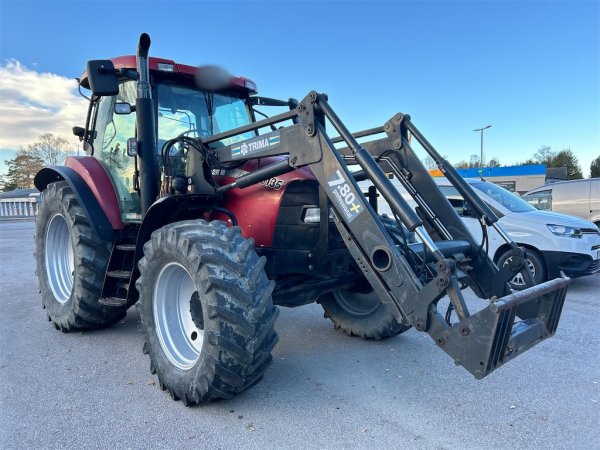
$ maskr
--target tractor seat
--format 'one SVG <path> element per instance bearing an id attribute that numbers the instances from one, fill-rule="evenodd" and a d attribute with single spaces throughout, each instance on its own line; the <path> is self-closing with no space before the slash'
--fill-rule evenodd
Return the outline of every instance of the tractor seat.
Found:
<path id="1" fill-rule="evenodd" d="M 466 256 L 470 256 L 473 250 L 471 244 L 466 240 L 451 240 L 435 241 L 436 245 L 445 258 L 451 258 L 455 255 L 462 253 Z M 423 259 L 425 254 L 424 249 L 424 245 L 421 243 L 408 244 L 410 249 Z M 427 262 L 434 262 L 433 256 L 430 251 L 427 251 Z"/>

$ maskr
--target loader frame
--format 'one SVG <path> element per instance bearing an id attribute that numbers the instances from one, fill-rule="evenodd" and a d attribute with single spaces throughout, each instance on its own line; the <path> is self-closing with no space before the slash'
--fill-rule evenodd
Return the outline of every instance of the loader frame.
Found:
<path id="1" fill-rule="evenodd" d="M 381 300 L 391 308 L 400 323 L 409 324 L 430 335 L 436 344 L 479 380 L 510 359 L 555 333 L 564 300 L 569 279 L 564 277 L 534 287 L 530 272 L 525 263 L 525 254 L 499 226 L 496 215 L 461 178 L 450 164 L 441 157 L 413 124 L 407 115 L 397 114 L 381 127 L 351 134 L 328 104 L 326 95 L 312 91 L 293 110 L 197 141 L 208 151 L 214 151 L 219 161 L 226 163 L 282 155 L 284 159 L 260 168 L 218 188 L 215 194 L 219 195 L 235 188 L 243 188 L 305 166 L 310 168 L 328 199 L 320 208 L 333 207 L 335 223 L 357 266 Z M 513 263 L 500 271 L 488 257 L 483 246 L 476 243 L 449 203 L 438 190 L 434 182 L 413 151 L 408 140 L 408 132 L 417 139 L 456 188 L 475 209 L 483 227 L 493 226 L 513 249 Z M 376 212 L 357 184 L 357 179 L 369 179 L 389 204 L 397 221 L 419 237 L 423 243 L 421 256 L 432 277 L 424 284 L 400 247 L 392 238 Z M 209 146 L 221 140 L 288 120 L 295 122 L 272 132 L 212 150 Z M 487 306 L 473 315 L 469 311 L 461 291 L 467 285 L 488 301 Z M 420 217 L 393 186 L 385 171 L 395 174 L 420 207 Z M 438 310 L 437 304 L 447 294 L 460 321 L 452 325 Z M 532 287 L 525 291 L 512 293 L 507 283 L 519 271 Z M 385 133 L 387 137 L 360 145 L 356 138 Z M 326 118 L 341 136 L 333 141 L 325 131 Z M 358 173 L 351 172 L 347 164 L 358 164 L 362 170 Z M 348 147 L 337 149 L 334 143 L 345 142 Z M 455 258 L 444 257 L 451 253 Z M 320 217 L 327 217 L 325 210 Z"/>

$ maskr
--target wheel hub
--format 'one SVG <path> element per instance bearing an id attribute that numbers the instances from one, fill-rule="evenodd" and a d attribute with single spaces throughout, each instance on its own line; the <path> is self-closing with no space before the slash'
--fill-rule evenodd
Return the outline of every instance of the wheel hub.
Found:
<path id="1" fill-rule="evenodd" d="M 334 297 L 340 306 L 348 313 L 356 317 L 369 316 L 372 312 L 378 308 L 380 304 L 380 300 L 372 289 L 365 291 L 367 292 L 355 291 L 344 289 L 333 291 Z"/>
<path id="2" fill-rule="evenodd" d="M 511 279 L 510 283 L 517 286 L 525 286 L 526 282 L 521 273 L 519 272 Z M 532 276 L 535 280 L 536 270 L 535 266 L 529 258 L 525 260 L 532 274 Z M 512 261 L 512 255 L 504 262 L 503 266 L 509 265 Z"/>
<path id="3" fill-rule="evenodd" d="M 154 288 L 153 311 L 156 333 L 162 350 L 169 361 L 181 370 L 190 370 L 199 359 L 204 339 L 204 325 L 201 301 L 193 279 L 187 270 L 180 263 L 172 262 L 165 265 L 161 270 L 155 282 Z"/>
<path id="4" fill-rule="evenodd" d="M 202 306 L 199 295 L 196 290 L 192 295 L 190 302 L 190 312 L 194 323 L 198 329 L 203 330 L 204 328 L 204 323 L 202 310 Z"/>
<path id="5" fill-rule="evenodd" d="M 50 289 L 55 299 L 62 304 L 66 303 L 70 297 L 72 292 L 74 280 L 74 255 L 69 228 L 65 218 L 60 214 L 55 214 L 49 221 L 46 232 L 45 247 L 45 258 L 46 274 Z"/>

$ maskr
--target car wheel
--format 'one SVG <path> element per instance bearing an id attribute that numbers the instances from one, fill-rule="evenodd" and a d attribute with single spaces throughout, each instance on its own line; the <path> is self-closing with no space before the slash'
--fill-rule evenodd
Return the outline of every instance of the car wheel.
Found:
<path id="1" fill-rule="evenodd" d="M 536 251 L 531 249 L 527 249 L 527 259 L 526 261 L 532 273 L 535 284 L 540 284 L 546 280 L 546 275 L 545 264 L 541 255 Z M 511 279 L 509 283 L 512 289 L 517 290 L 522 290 L 526 288 L 526 283 L 521 273 L 519 273 Z M 503 267 L 510 263 L 512 259 L 512 250 L 509 250 L 500 256 L 498 260 L 498 267 Z"/>

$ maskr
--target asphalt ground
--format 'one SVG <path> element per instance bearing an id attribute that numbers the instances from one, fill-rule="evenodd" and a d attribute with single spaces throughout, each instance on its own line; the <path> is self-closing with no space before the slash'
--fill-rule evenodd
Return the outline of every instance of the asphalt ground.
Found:
<path id="1" fill-rule="evenodd" d="M 0 222 L 0 448 L 263 448 L 437 448 L 600 448 L 600 333 L 600 275 L 574 280 L 570 288 L 557 334 L 478 382 L 449 359 L 426 335 L 412 330 L 403 335 L 381 342 L 364 341 L 336 332 L 318 305 L 282 310 L 276 326 L 281 340 L 273 352 L 274 362 L 262 381 L 234 399 L 188 409 L 159 389 L 156 378 L 149 374 L 149 359 L 141 353 L 142 337 L 138 329 L 139 316 L 133 308 L 122 322 L 106 330 L 69 334 L 56 331 L 41 306 L 32 254 L 34 226 L 33 221 Z"/>

